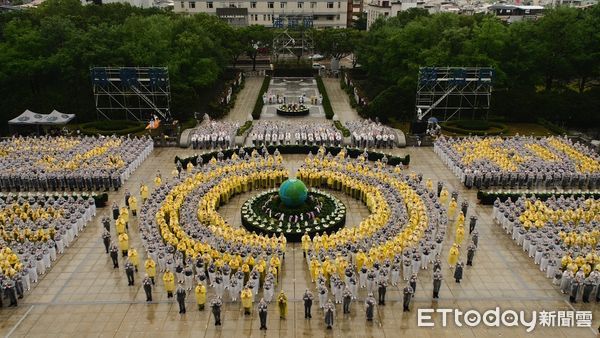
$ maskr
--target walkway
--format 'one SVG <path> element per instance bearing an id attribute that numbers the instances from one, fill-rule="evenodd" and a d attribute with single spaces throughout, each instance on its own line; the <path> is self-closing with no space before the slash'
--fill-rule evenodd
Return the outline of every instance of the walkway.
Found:
<path id="1" fill-rule="evenodd" d="M 358 120 L 362 119 L 354 108 L 351 107 L 348 95 L 345 91 L 343 91 L 340 85 L 340 78 L 322 78 L 327 91 L 334 113 L 338 115 L 339 120 L 343 123 L 347 121 L 351 121 Z"/>
<path id="2" fill-rule="evenodd" d="M 276 290 L 284 289 L 289 299 L 288 320 L 279 320 L 276 304 L 269 305 L 268 332 L 260 332 L 256 311 L 252 316 L 243 316 L 239 303 L 232 304 L 226 298 L 222 327 L 215 327 L 209 309 L 199 313 L 194 304 L 194 295 L 187 298 L 188 314 L 179 315 L 176 301 L 167 300 L 162 280 L 158 280 L 154 294 L 155 304 L 146 304 L 140 282 L 143 275 L 143 268 L 137 273 L 134 287 L 129 287 L 123 269 L 114 270 L 101 242 L 101 217 L 110 213 L 110 208 L 100 209 L 88 227 L 52 268 L 15 308 L 0 308 L 0 336 L 21 337 L 287 337 L 390 337 L 408 336 L 429 337 L 528 337 L 524 327 L 511 328 L 457 327 L 451 319 L 448 328 L 442 328 L 440 317 L 436 317 L 436 328 L 417 328 L 417 308 L 447 308 L 487 310 L 498 306 L 503 309 L 524 310 L 529 321 L 532 310 L 564 311 L 573 309 L 566 298 L 525 254 L 491 221 L 491 207 L 476 205 L 476 191 L 465 189 L 430 148 L 410 148 L 389 150 L 391 154 L 411 155 L 410 171 L 422 172 L 425 178 L 444 181 L 451 190 L 456 190 L 471 203 L 468 212 L 479 216 L 480 247 L 476 255 L 474 266 L 466 269 L 462 284 L 455 283 L 446 262 L 448 248 L 454 237 L 453 231 L 448 231 L 442 256 L 444 277 L 440 301 L 431 303 L 431 270 L 420 271 L 413 311 L 402 313 L 401 289 L 389 287 L 387 305 L 378 307 L 375 322 L 366 323 L 363 301 L 366 291 L 360 291 L 360 300 L 351 305 L 351 314 L 345 316 L 338 304 L 333 332 L 325 330 L 321 311 L 313 305 L 313 320 L 304 320 L 301 296 L 306 287 L 313 287 L 308 278 L 307 268 L 299 244 L 289 244 L 280 282 Z M 159 168 L 166 180 L 172 168 L 174 155 L 188 156 L 197 151 L 191 149 L 157 148 L 124 186 L 137 196 L 141 181 L 149 183 Z M 593 337 L 593 331 L 588 328 L 541 328 L 538 323 L 533 335 L 553 337 Z M 220 211 L 228 220 L 238 220 L 242 198 L 235 198 Z M 137 221 L 134 217 L 130 225 L 131 245 L 142 253 Z M 295 171 L 302 163 L 302 155 L 285 155 L 290 171 Z M 572 305 L 579 310 L 592 310 L 595 320 L 600 314 L 597 303 Z M 125 189 L 110 193 L 109 206 L 114 200 L 122 205 Z M 364 211 L 348 202 L 348 210 L 354 215 L 365 216 Z M 464 244 L 460 254 L 464 261 L 466 250 Z M 215 294 L 209 289 L 209 297 Z M 358 222 L 353 218 L 350 223 Z"/>
<path id="3" fill-rule="evenodd" d="M 233 120 L 242 123 L 248 119 L 252 112 L 262 85 L 264 77 L 246 77 L 244 87 L 238 94 L 234 106 L 230 112 L 225 117 L 226 120 Z"/>

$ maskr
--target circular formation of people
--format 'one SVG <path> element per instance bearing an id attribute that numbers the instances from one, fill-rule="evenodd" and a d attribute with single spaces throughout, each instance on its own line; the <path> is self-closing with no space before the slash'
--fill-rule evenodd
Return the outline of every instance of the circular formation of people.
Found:
<path id="1" fill-rule="evenodd" d="M 407 170 L 405 165 L 390 166 L 385 160 L 369 161 L 367 153 L 351 159 L 344 147 L 335 156 L 325 150 L 324 145 L 340 145 L 341 132 L 329 123 L 288 124 L 281 121 L 265 123 L 255 122 L 249 136 L 257 146 L 297 143 L 321 146 L 316 154 L 309 153 L 295 173 L 288 172 L 284 158 L 277 150 L 270 154 L 265 147 L 247 152 L 240 147 L 229 157 L 221 156 L 197 165 L 177 166 L 169 180 L 157 172 L 152 189 L 143 182 L 137 194 L 126 191 L 123 205 L 113 201 L 111 217 L 101 218 L 103 246 L 115 269 L 124 268 L 129 286 L 136 285 L 136 275 L 143 270 L 142 285 L 148 302 L 153 302 L 153 292 L 164 292 L 178 302 L 180 314 L 186 313 L 187 296 L 192 295 L 199 311 L 210 308 L 217 326 L 221 325 L 223 302 L 239 302 L 246 316 L 257 310 L 262 330 L 266 328 L 268 305 L 276 303 L 281 318 L 287 318 L 288 297 L 281 287 L 288 243 L 284 232 L 262 235 L 228 222 L 218 211 L 236 195 L 274 190 L 291 175 L 301 180 L 312 189 L 345 195 L 364 204 L 370 213 L 366 218 L 335 231 L 302 236 L 300 245 L 311 283 L 302 295 L 305 319 L 311 319 L 313 301 L 319 307 L 327 329 L 333 328 L 337 303 L 349 314 L 352 302 L 363 301 L 367 320 L 373 320 L 376 306 L 385 306 L 387 288 L 398 288 L 403 296 L 403 311 L 410 311 L 420 271 L 432 269 L 433 299 L 440 298 L 443 265 L 451 269 L 456 284 L 472 264 L 479 244 L 477 219 L 467 201 L 441 183 Z M 598 255 L 600 204 L 598 198 L 555 195 L 542 199 L 534 195 L 495 201 L 491 216 L 573 302 L 600 301 L 600 259 Z M 584 190 L 597 188 L 600 171 L 599 155 L 580 144 L 561 137 L 467 138 L 438 138 L 434 150 L 467 187 L 578 188 Z M 0 142 L 0 186 L 1 190 L 37 191 L 118 189 L 154 148 L 149 138 L 87 137 L 16 137 Z M 9 194 L 0 197 L 0 304 L 14 306 L 79 235 L 96 214 L 95 198 L 85 195 Z M 394 145 L 393 130 L 374 121 L 347 122 L 354 143 L 361 147 L 389 147 Z M 193 137 L 218 130 L 232 137 L 239 125 L 206 120 Z M 224 137 L 195 142 L 194 148 L 231 148 L 231 138 Z M 136 217 L 142 248 L 130 245 L 130 222 Z M 448 252 L 443 251 L 445 239 L 451 238 Z"/>
<path id="2" fill-rule="evenodd" d="M 555 189 L 553 188 L 592 190 L 600 188 L 600 155 L 579 142 L 574 142 L 566 137 L 544 137 L 538 138 L 531 136 L 501 137 L 473 137 L 451 138 L 441 136 L 435 141 L 434 150 L 465 186 L 469 188 L 473 187 L 486 189 L 492 187 L 538 189 Z"/>

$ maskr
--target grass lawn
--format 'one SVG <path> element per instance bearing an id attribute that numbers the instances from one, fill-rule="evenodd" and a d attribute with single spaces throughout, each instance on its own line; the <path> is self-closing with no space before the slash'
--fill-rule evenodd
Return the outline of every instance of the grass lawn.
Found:
<path id="1" fill-rule="evenodd" d="M 542 136 L 557 135 L 540 124 L 534 123 L 522 123 L 504 122 L 508 127 L 509 131 L 505 136 L 513 136 L 517 134 L 522 135 Z M 469 134 L 460 134 L 443 130 L 442 129 L 442 134 L 448 136 L 464 136 Z"/>
<path id="2" fill-rule="evenodd" d="M 513 136 L 517 134 L 522 135 L 545 136 L 552 135 L 556 134 L 539 124 L 535 123 L 525 123 L 509 122 L 505 123 L 509 129 L 508 136 Z M 402 130 L 405 134 L 409 134 L 410 130 L 410 122 L 402 121 L 398 121 L 394 119 L 390 119 L 388 125 L 394 128 Z M 442 133 L 447 136 L 466 136 L 463 134 L 459 134 L 443 130 L 442 129 Z"/>

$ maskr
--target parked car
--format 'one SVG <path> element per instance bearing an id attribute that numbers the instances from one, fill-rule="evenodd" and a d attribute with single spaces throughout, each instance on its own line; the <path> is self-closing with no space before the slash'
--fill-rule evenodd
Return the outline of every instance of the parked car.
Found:
<path id="1" fill-rule="evenodd" d="M 318 63 L 313 63 L 312 66 L 313 69 L 326 69 L 326 67 L 325 66 Z"/>
<path id="2" fill-rule="evenodd" d="M 316 61 L 324 59 L 324 56 L 319 54 L 315 54 L 308 57 L 308 58 L 312 60 Z"/>

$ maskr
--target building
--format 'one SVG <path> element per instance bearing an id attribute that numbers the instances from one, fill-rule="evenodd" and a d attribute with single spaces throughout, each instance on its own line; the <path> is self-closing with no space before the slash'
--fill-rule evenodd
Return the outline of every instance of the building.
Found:
<path id="1" fill-rule="evenodd" d="M 347 13 L 347 27 L 351 27 L 352 26 L 354 21 L 358 20 L 360 16 L 363 11 L 363 0 L 348 0 Z"/>
<path id="2" fill-rule="evenodd" d="M 505 4 L 496 4 L 488 7 L 488 12 L 495 14 L 499 18 L 504 21 L 509 23 L 524 20 L 535 20 L 543 14 L 544 7 L 540 6 L 509 5 Z"/>
<path id="3" fill-rule="evenodd" d="M 424 8 L 425 1 L 420 0 L 392 1 L 388 0 L 372 0 L 366 5 L 367 19 L 367 30 L 379 17 L 393 17 L 397 16 L 398 12 L 405 11 L 411 8 Z"/>
<path id="4" fill-rule="evenodd" d="M 349 1 L 361 1 L 359 0 L 334 1 L 328 0 L 316 0 L 306 1 L 300 0 L 288 1 L 284 0 L 228 1 L 200 0 L 196 1 L 184 0 L 186 1 L 174 1 L 174 12 L 191 14 L 200 13 L 206 13 L 219 16 L 236 26 L 251 25 L 260 25 L 279 28 L 300 26 L 322 28 L 344 28 L 348 26 Z"/>

